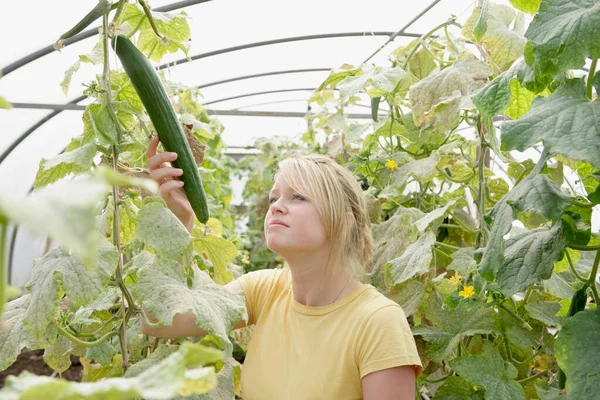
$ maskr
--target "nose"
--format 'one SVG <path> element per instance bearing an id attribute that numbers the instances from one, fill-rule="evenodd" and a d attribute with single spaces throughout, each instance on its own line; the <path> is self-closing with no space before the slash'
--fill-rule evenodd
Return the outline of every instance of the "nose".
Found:
<path id="1" fill-rule="evenodd" d="M 282 198 L 280 198 L 278 199 L 270 205 L 270 212 L 273 214 L 278 213 L 276 212 L 284 213 L 286 212 L 286 208 L 284 204 L 283 203 Z"/>

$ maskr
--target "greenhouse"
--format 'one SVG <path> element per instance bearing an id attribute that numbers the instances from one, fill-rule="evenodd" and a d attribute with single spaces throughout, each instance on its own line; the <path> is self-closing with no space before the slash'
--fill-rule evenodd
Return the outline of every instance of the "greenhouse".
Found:
<path id="1" fill-rule="evenodd" d="M 247 400 L 380 399 L 594 399 L 600 391 L 600 216 L 600 107 L 596 102 L 600 87 L 600 3 L 594 0 L 545 0 L 309 1 L 291 3 L 268 0 L 68 0 L 57 2 L 12 2 L 2 4 L 0 82 L 0 399 L 242 399 Z"/>

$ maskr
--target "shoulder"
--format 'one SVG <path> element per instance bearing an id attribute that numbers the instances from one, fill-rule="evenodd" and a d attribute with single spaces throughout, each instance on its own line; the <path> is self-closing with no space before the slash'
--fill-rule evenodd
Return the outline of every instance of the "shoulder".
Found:
<path id="1" fill-rule="evenodd" d="M 393 317 L 407 319 L 401 306 L 381 293 L 373 286 L 369 285 L 370 287 L 363 293 L 361 304 L 362 313 L 368 318 L 366 322 L 374 323 L 385 322 L 386 317 Z"/>
<path id="2" fill-rule="evenodd" d="M 284 268 L 279 269 L 267 269 L 252 271 L 245 274 L 237 279 L 241 286 L 244 292 L 251 291 L 255 288 L 257 288 L 262 291 L 265 290 L 274 290 L 279 289 L 283 290 L 289 283 L 290 278 L 288 269 Z"/>

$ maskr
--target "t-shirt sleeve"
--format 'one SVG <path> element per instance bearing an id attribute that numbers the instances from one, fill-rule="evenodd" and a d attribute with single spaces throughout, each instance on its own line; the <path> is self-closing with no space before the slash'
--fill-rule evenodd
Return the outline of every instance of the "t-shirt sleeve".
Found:
<path id="1" fill-rule="evenodd" d="M 368 374 L 380 370 L 401 366 L 414 365 L 417 378 L 422 370 L 422 365 L 411 330 L 403 310 L 399 305 L 387 305 L 374 312 L 364 325 L 358 339 L 357 353 L 360 375 L 361 379 Z"/>
<path id="2" fill-rule="evenodd" d="M 256 323 L 267 300 L 274 288 L 276 279 L 279 274 L 279 270 L 271 269 L 263 269 L 265 270 L 252 271 L 238 278 L 238 281 L 242 288 L 246 300 L 248 317 L 248 321 L 247 325 L 253 325 Z"/>

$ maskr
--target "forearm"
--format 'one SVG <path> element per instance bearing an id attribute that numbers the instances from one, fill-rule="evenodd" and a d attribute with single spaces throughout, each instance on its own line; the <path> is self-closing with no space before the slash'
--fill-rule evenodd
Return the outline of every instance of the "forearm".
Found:
<path id="1" fill-rule="evenodd" d="M 205 336 L 208 332 L 196 326 L 194 313 L 190 312 L 184 314 L 176 314 L 173 319 L 171 326 L 165 326 L 151 327 L 147 325 L 144 316 L 140 314 L 140 324 L 142 333 L 159 338 L 167 338 L 171 339 L 195 336 Z M 150 323 L 154 323 L 158 322 L 155 318 L 154 319 L 144 307 L 142 311 L 146 316 Z"/>

